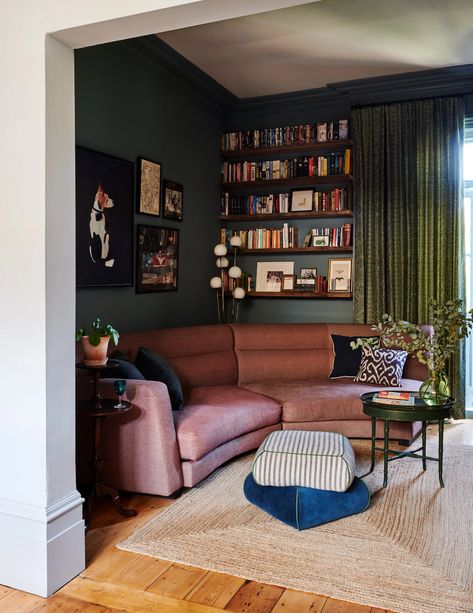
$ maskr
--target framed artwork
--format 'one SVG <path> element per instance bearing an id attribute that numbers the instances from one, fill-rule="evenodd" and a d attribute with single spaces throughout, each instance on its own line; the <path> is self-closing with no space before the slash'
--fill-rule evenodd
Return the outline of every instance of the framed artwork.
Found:
<path id="1" fill-rule="evenodd" d="M 177 290 L 178 262 L 178 245 L 179 231 L 175 229 L 143 225 L 137 225 L 137 262 L 136 293 L 142 293 Z"/>
<path id="2" fill-rule="evenodd" d="M 133 284 L 133 163 L 81 147 L 76 147 L 76 287 L 124 286 Z"/>
<path id="3" fill-rule="evenodd" d="M 272 261 L 270 262 L 257 262 L 256 281 L 256 291 L 266 292 L 269 291 L 281 291 L 283 276 L 286 275 L 292 275 L 294 272 L 294 262 L 284 262 Z"/>
<path id="4" fill-rule="evenodd" d="M 300 271 L 300 278 L 305 279 L 315 279 L 317 276 L 317 268 L 301 268 Z"/>
<path id="5" fill-rule="evenodd" d="M 163 198 L 164 206 L 163 215 L 165 218 L 179 221 L 183 221 L 183 187 L 181 184 L 166 180 L 163 180 Z"/>
<path id="6" fill-rule="evenodd" d="M 295 278 L 293 274 L 288 275 L 286 274 L 284 275 L 283 276 L 283 280 L 282 291 L 293 291 L 295 286 Z"/>
<path id="7" fill-rule="evenodd" d="M 350 292 L 352 283 L 352 258 L 329 258 L 328 263 L 328 292 Z"/>
<path id="8" fill-rule="evenodd" d="M 313 190 L 293 190 L 291 196 L 291 212 L 302 211 L 311 211 L 313 207 Z"/>
<path id="9" fill-rule="evenodd" d="M 325 235 L 313 235 L 312 240 L 314 248 L 315 247 L 322 247 L 329 246 L 329 236 Z"/>
<path id="10" fill-rule="evenodd" d="M 161 181 L 162 167 L 160 163 L 141 157 L 137 157 L 137 163 L 138 167 L 137 176 L 138 193 L 137 194 L 137 212 L 143 214 L 155 216 L 160 216 L 161 188 Z"/>

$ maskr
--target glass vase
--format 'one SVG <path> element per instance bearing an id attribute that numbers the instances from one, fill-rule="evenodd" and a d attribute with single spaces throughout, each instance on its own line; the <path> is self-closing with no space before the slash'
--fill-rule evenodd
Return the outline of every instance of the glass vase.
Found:
<path id="1" fill-rule="evenodd" d="M 419 390 L 419 395 L 427 404 L 431 405 L 442 404 L 450 395 L 450 390 L 447 376 L 444 371 L 429 371 L 429 377 L 421 386 Z"/>

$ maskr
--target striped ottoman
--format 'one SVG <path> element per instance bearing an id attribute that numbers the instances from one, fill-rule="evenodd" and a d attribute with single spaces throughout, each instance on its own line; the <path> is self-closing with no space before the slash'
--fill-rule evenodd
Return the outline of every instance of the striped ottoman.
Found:
<path id="1" fill-rule="evenodd" d="M 340 492 L 346 492 L 354 480 L 355 458 L 353 449 L 348 439 L 341 434 L 328 432 L 285 430 L 271 433 L 263 442 L 257 451 L 252 470 L 253 477 L 256 483 L 262 486 L 274 486 L 278 487 L 295 486 Z"/>

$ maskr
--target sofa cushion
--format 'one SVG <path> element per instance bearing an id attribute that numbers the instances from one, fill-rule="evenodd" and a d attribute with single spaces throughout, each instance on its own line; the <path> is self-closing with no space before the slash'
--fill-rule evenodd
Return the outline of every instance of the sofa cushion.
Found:
<path id="1" fill-rule="evenodd" d="M 186 391 L 184 409 L 175 414 L 175 425 L 181 458 L 185 460 L 198 460 L 220 445 L 242 435 L 281 422 L 281 408 L 278 402 L 272 399 L 254 392 L 233 386 L 195 387 Z"/>
<path id="2" fill-rule="evenodd" d="M 101 371 L 101 378 L 127 379 L 140 380 L 144 380 L 145 378 L 139 369 L 127 359 L 118 356 L 111 359 L 118 364 L 115 366 L 108 366 Z"/>
<path id="3" fill-rule="evenodd" d="M 245 480 L 243 488 L 244 494 L 248 501 L 279 520 L 299 530 L 310 528 L 343 518 L 366 510 L 369 506 L 370 496 L 366 485 L 360 478 L 355 478 L 349 489 L 345 492 L 336 492 L 296 486 L 277 487 L 271 486 L 262 486 L 256 483 L 251 472 Z"/>
<path id="4" fill-rule="evenodd" d="M 136 365 L 147 380 L 151 380 L 163 382 L 167 386 L 172 408 L 174 410 L 181 410 L 183 403 L 183 391 L 179 380 L 176 374 L 168 362 L 161 356 L 147 349 L 140 347 L 136 358 Z"/>
<path id="5" fill-rule="evenodd" d="M 271 433 L 260 446 L 254 459 L 252 471 L 255 481 L 261 486 L 299 486 L 341 492 L 346 491 L 353 482 L 355 467 L 355 455 L 351 444 L 347 438 L 339 433 L 319 431 L 285 430 Z"/>
<path id="6" fill-rule="evenodd" d="M 356 342 L 360 336 L 344 336 L 331 334 L 333 346 L 334 356 L 334 364 L 329 376 L 331 378 L 348 377 L 355 378 L 358 374 L 362 357 L 362 348 L 351 349 L 351 342 Z M 380 338 L 378 337 L 365 337 L 364 338 Z"/>
<path id="7" fill-rule="evenodd" d="M 355 381 L 360 382 L 386 386 L 394 386 L 398 387 L 402 385 L 402 378 L 404 366 L 408 355 L 406 351 L 384 348 L 364 347 L 360 368 Z"/>
<path id="8" fill-rule="evenodd" d="M 371 419 L 362 411 L 362 403 L 359 397 L 362 393 L 370 391 L 379 391 L 380 387 L 369 384 L 360 384 L 347 379 L 313 379 L 309 381 L 297 381 L 287 382 L 265 381 L 248 384 L 245 388 L 273 398 L 282 405 L 282 422 L 309 422 L 333 420 Z M 422 381 L 406 379 L 402 379 L 402 389 L 413 391 L 418 391 Z"/>

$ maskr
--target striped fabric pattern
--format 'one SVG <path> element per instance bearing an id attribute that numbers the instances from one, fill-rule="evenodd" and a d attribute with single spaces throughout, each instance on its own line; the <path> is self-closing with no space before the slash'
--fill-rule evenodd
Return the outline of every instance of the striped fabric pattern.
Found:
<path id="1" fill-rule="evenodd" d="M 268 486 L 299 486 L 339 492 L 344 492 L 350 487 L 354 478 L 355 458 L 352 446 L 346 437 L 338 433 L 309 431 L 285 430 L 271 433 L 260 446 L 256 454 L 252 470 L 254 479 L 259 485 Z"/>

